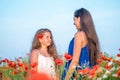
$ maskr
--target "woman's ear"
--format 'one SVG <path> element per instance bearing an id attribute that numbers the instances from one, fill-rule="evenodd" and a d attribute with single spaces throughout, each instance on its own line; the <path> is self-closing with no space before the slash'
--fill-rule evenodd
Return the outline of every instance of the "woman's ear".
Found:
<path id="1" fill-rule="evenodd" d="M 81 17 L 78 17 L 79 23 L 81 21 L 80 18 Z"/>
<path id="2" fill-rule="evenodd" d="M 81 19 L 82 18 L 78 17 L 79 26 L 81 29 Z"/>

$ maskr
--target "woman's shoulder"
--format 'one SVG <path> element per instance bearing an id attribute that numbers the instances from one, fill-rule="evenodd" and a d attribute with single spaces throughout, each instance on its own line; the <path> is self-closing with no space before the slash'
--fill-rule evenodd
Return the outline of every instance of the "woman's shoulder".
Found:
<path id="1" fill-rule="evenodd" d="M 85 32 L 83 31 L 77 31 L 75 34 L 75 36 L 81 36 L 85 35 Z"/>
<path id="2" fill-rule="evenodd" d="M 83 39 L 85 36 L 85 35 L 84 31 L 79 31 L 75 33 L 74 37 L 77 38 Z"/>
<path id="3" fill-rule="evenodd" d="M 78 31 L 77 33 L 76 31 L 75 37 L 77 41 L 81 41 L 82 43 L 83 48 L 88 42 L 87 37 L 84 31 Z"/>

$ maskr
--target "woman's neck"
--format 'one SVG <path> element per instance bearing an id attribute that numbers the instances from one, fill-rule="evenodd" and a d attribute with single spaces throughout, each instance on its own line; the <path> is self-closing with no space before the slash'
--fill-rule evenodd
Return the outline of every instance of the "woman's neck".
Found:
<path id="1" fill-rule="evenodd" d="M 76 30 L 78 31 L 82 31 L 82 29 L 80 28 L 78 29 Z"/>

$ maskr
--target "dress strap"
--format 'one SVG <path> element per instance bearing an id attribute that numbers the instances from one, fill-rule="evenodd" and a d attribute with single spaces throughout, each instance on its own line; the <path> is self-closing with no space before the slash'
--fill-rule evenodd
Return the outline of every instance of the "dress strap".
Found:
<path id="1" fill-rule="evenodd" d="M 36 54 L 37 52 L 39 56 L 40 54 L 40 53 L 38 49 L 34 50 L 36 51 Z"/>

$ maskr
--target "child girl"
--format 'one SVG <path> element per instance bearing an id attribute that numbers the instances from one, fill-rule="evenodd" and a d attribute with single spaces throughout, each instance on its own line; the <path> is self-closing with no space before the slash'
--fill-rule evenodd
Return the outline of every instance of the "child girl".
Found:
<path id="1" fill-rule="evenodd" d="M 31 50 L 30 60 L 30 64 L 33 65 L 33 64 L 36 65 L 33 69 L 37 71 L 38 73 L 41 72 L 45 73 L 51 77 L 52 79 L 53 80 L 58 80 L 56 76 L 55 67 L 55 59 L 57 58 L 57 54 L 55 46 L 53 39 L 52 32 L 48 29 L 41 29 L 37 31 L 34 37 Z"/>

